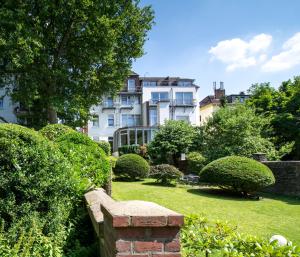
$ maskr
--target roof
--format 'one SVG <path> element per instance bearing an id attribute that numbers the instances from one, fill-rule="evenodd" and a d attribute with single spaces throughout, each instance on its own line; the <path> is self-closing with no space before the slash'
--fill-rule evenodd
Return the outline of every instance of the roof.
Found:
<path id="1" fill-rule="evenodd" d="M 203 106 L 213 103 L 211 104 L 220 104 L 220 99 L 216 99 L 213 95 L 208 95 L 210 96 L 207 96 L 203 99 L 200 101 L 200 107 Z"/>

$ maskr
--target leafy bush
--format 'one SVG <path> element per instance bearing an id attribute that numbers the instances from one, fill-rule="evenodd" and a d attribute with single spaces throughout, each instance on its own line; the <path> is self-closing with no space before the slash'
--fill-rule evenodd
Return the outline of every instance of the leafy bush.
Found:
<path id="1" fill-rule="evenodd" d="M 49 139 L 49 140 L 54 141 L 61 136 L 66 134 L 70 132 L 74 132 L 75 131 L 71 128 L 65 125 L 61 124 L 50 124 L 44 127 L 40 130 L 39 131 L 42 135 Z"/>
<path id="2" fill-rule="evenodd" d="M 98 141 L 100 142 L 96 142 L 99 146 L 106 154 L 106 155 L 110 156 L 111 154 L 111 147 L 109 143 L 110 142 L 104 141 Z"/>
<path id="3" fill-rule="evenodd" d="M 136 154 L 124 154 L 117 160 L 116 165 L 114 169 L 114 174 L 117 176 L 129 179 L 131 180 L 143 178 L 147 177 L 148 174 L 150 169 L 149 165 L 146 160 L 145 160 L 140 156 Z"/>
<path id="4" fill-rule="evenodd" d="M 138 145 L 124 145 L 118 148 L 119 154 L 119 156 L 126 154 L 131 154 L 129 153 L 135 154 L 139 154 L 140 152 L 139 150 L 140 146 Z"/>
<path id="5" fill-rule="evenodd" d="M 212 161 L 222 157 L 234 155 L 247 157 L 251 157 L 253 153 L 261 152 L 266 153 L 269 160 L 278 159 L 279 157 L 274 145 L 266 136 L 266 133 L 269 129 L 269 120 L 261 116 L 255 114 L 254 110 L 242 104 L 236 104 L 233 106 L 228 106 L 220 108 L 219 110 L 213 113 L 213 115 L 199 132 L 197 136 L 198 140 L 202 142 L 201 149 L 197 149 L 210 161 Z"/>
<path id="6" fill-rule="evenodd" d="M 23 217 L 38 213 L 41 218 L 47 221 L 44 231 L 53 232 L 67 220 L 74 199 L 77 195 L 75 190 L 76 182 L 71 172 L 71 167 L 68 161 L 64 157 L 57 147 L 37 132 L 18 125 L 8 124 L 0 124 L 0 216 L 8 227 L 13 223 Z"/>
<path id="7" fill-rule="evenodd" d="M 265 239 L 261 239 L 253 236 L 240 234 L 231 226 L 227 223 L 215 222 L 209 222 L 205 217 L 191 216 L 185 218 L 185 224 L 181 232 L 182 253 L 184 257 L 200 257 L 204 256 L 211 257 L 215 256 L 222 257 L 253 257 L 251 256 L 260 257 L 279 257 L 284 256 L 295 257 L 300 255 L 300 248 L 292 245 L 291 242 L 285 246 L 279 246 L 276 241 L 269 243 L 269 241 Z"/>
<path id="8" fill-rule="evenodd" d="M 263 188 L 275 183 L 275 179 L 273 173 L 268 167 L 261 163 L 249 158 L 243 157 L 233 156 L 229 156 L 213 161 L 203 168 L 200 174 L 200 179 L 205 182 L 224 187 L 240 192 L 245 193 L 255 192 Z"/>
<path id="9" fill-rule="evenodd" d="M 187 153 L 189 149 L 192 145 L 196 134 L 196 131 L 191 125 L 184 121 L 169 120 L 165 122 L 165 125 L 161 126 L 159 130 L 155 134 L 154 138 L 148 146 L 148 152 L 150 156 L 153 163 L 158 164 L 166 163 L 171 164 L 177 166 L 179 157 L 181 153 Z"/>
<path id="10" fill-rule="evenodd" d="M 197 152 L 191 152 L 189 153 L 188 153 L 186 158 L 187 162 L 187 172 L 189 173 L 193 173 L 200 174 L 200 172 L 205 165 L 206 161 L 205 157 L 203 157 L 201 153 Z"/>
<path id="11" fill-rule="evenodd" d="M 183 175 L 183 173 L 181 172 L 175 167 L 171 165 L 167 164 L 163 164 L 159 165 L 151 166 L 150 171 L 150 177 L 155 178 L 157 182 L 157 183 L 166 184 L 164 185 L 170 184 L 174 181 L 175 181 L 182 177 Z"/>
<path id="12" fill-rule="evenodd" d="M 95 185 L 99 187 L 103 185 L 106 181 L 108 177 L 110 170 L 110 164 L 108 159 L 104 152 L 98 145 L 98 144 L 91 139 L 87 135 L 74 131 L 73 131 L 59 137 L 55 142 L 58 144 L 61 151 L 69 160 L 72 164 L 74 173 L 77 175 L 78 179 L 82 181 L 82 185 L 83 189 L 87 189 L 87 187 Z"/>

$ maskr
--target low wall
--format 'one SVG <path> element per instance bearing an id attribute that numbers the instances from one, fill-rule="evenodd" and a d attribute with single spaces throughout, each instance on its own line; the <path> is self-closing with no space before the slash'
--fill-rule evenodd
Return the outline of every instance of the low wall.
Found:
<path id="1" fill-rule="evenodd" d="M 137 201 L 115 201 L 105 193 L 104 189 L 97 189 L 84 195 L 87 204 L 87 208 L 91 218 L 99 243 L 100 248 L 99 252 L 99 256 L 104 257 L 181 257 L 180 250 L 180 243 L 179 238 L 180 228 L 183 224 L 184 217 L 182 215 L 151 202 Z"/>
<path id="2" fill-rule="evenodd" d="M 300 161 L 262 161 L 262 163 L 268 166 L 272 171 L 275 177 L 276 181 L 275 185 L 270 187 L 266 189 L 266 191 L 274 193 L 292 196 L 300 196 Z"/>

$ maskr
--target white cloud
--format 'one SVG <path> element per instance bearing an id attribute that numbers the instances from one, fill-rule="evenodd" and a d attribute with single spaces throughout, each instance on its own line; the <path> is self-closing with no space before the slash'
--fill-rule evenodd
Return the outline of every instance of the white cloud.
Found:
<path id="1" fill-rule="evenodd" d="M 263 53 L 270 47 L 272 40 L 272 36 L 265 34 L 260 34 L 255 36 L 251 40 L 247 41 L 237 38 L 221 41 L 215 46 L 210 48 L 209 53 L 212 54 L 213 58 L 217 59 L 226 64 L 227 64 L 226 71 L 233 71 L 239 68 L 244 68 L 257 65 L 266 59 L 266 55 Z"/>
<path id="2" fill-rule="evenodd" d="M 273 72 L 285 70 L 290 69 L 300 64 L 300 32 L 299 32 L 294 35 L 294 36 L 290 38 L 284 43 L 282 47 L 283 51 L 276 55 L 272 56 L 273 57 L 262 66 L 262 71 L 267 72 Z"/>

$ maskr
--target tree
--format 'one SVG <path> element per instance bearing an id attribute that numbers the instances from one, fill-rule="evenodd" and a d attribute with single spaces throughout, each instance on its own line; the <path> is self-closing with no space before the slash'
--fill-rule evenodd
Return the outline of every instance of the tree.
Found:
<path id="1" fill-rule="evenodd" d="M 83 1 L 75 0 L 8 0 L 2 2 L 0 10 L 0 70 L 1 86 L 8 89 L 13 101 L 21 103 L 29 113 L 25 116 L 29 126 L 41 127 L 47 123 L 56 123 L 58 118 L 63 119 L 67 125 L 80 126 L 86 123 L 91 106 L 99 103 L 104 93 L 112 94 L 121 87 L 129 73 L 132 61 L 143 54 L 143 46 L 146 36 L 152 25 L 153 13 L 150 7 L 139 7 L 139 0 L 87 0 Z"/>
<path id="2" fill-rule="evenodd" d="M 253 109 L 241 104 L 235 104 L 237 105 L 224 107 L 216 111 L 203 127 L 203 131 L 202 140 L 203 140 L 202 149 L 199 149 L 206 158 L 210 161 L 226 156 L 235 155 L 247 157 L 251 157 L 253 153 L 260 152 L 267 153 L 268 157 L 272 159 L 277 158 L 275 149 L 272 143 L 267 139 L 262 136 L 263 132 L 266 128 L 268 121 L 267 119 L 256 115 Z"/>
<path id="3" fill-rule="evenodd" d="M 283 148 L 292 144 L 293 144 L 292 152 L 284 158 L 300 159 L 300 75 L 292 80 L 284 81 L 278 89 L 278 91 L 266 83 L 253 85 L 249 90 L 252 94 L 251 98 L 247 101 L 247 105 L 255 107 L 256 113 L 269 118 L 272 130 L 269 131 L 269 138 L 270 136 L 278 149 Z"/>
<path id="4" fill-rule="evenodd" d="M 185 121 L 180 121 L 170 120 L 165 122 L 165 125 L 161 126 L 159 130 L 156 133 L 153 140 L 149 143 L 148 150 L 149 154 L 152 160 L 157 163 L 162 163 L 177 164 L 179 158 L 181 153 L 187 153 L 190 147 L 192 146 L 196 133 L 193 127 Z"/>

